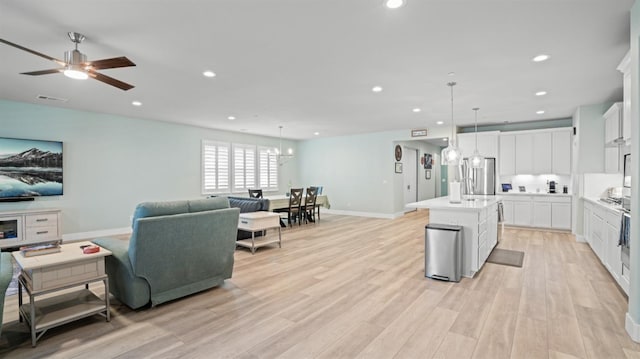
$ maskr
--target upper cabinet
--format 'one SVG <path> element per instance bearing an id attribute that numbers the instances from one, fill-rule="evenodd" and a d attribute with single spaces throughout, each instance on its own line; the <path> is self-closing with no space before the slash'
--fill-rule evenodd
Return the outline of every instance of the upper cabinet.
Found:
<path id="1" fill-rule="evenodd" d="M 571 128 L 510 132 L 500 134 L 499 162 L 501 175 L 532 174 L 554 174 L 563 175 L 571 173 Z"/>
<path id="2" fill-rule="evenodd" d="M 498 157 L 498 153 L 499 131 L 490 131 L 486 132 L 477 132 L 477 144 L 478 152 L 483 156 L 496 158 Z M 458 146 L 462 151 L 464 158 L 468 157 L 472 155 L 476 147 L 476 134 L 472 132 L 473 133 L 461 133 L 457 135 Z"/>
<path id="3" fill-rule="evenodd" d="M 608 147 L 614 147 L 618 145 L 616 141 L 622 137 L 621 129 L 622 125 L 623 108 L 622 101 L 614 104 L 607 110 L 603 116 L 605 120 L 605 145 Z"/>
<path id="4" fill-rule="evenodd" d="M 500 175 L 512 175 L 516 174 L 515 167 L 516 159 L 515 140 L 516 136 L 512 134 L 501 134 L 499 140 L 500 138 L 499 155 L 499 159 Z"/>
<path id="5" fill-rule="evenodd" d="M 629 145 L 631 140 L 631 116 L 630 112 L 631 108 L 631 65 L 630 67 L 631 59 L 630 52 L 629 50 L 617 68 L 623 75 L 623 94 L 622 117 L 622 134 L 627 146 Z"/>

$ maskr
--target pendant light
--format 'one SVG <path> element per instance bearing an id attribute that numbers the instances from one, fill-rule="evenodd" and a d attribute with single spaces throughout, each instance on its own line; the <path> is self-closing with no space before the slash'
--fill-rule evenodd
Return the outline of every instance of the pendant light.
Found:
<path id="1" fill-rule="evenodd" d="M 282 149 L 282 131 L 283 127 L 281 124 L 279 127 L 279 136 L 280 134 L 279 143 L 279 149 L 276 149 L 276 154 L 278 161 L 279 166 L 283 165 L 293 158 L 293 150 L 292 148 L 288 148 L 287 153 L 285 154 Z"/>
<path id="2" fill-rule="evenodd" d="M 478 152 L 477 137 L 477 113 L 479 109 L 478 107 L 472 109 L 475 113 L 475 149 L 472 155 L 472 156 L 469 157 L 469 161 L 471 168 L 483 168 L 484 166 L 484 157 Z"/>
<path id="3" fill-rule="evenodd" d="M 462 151 L 455 146 L 455 130 L 453 112 L 453 88 L 456 84 L 456 82 L 450 82 L 446 84 L 451 88 L 451 136 L 449 140 L 448 147 L 442 150 L 441 155 L 441 165 L 452 165 L 459 166 L 462 158 Z"/>

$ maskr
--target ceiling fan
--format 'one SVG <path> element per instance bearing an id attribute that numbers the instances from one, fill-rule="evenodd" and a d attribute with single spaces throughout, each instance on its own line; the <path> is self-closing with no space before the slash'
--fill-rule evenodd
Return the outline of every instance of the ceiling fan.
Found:
<path id="1" fill-rule="evenodd" d="M 86 79 L 90 77 L 102 82 L 126 91 L 134 87 L 134 86 L 108 76 L 101 74 L 97 70 L 135 66 L 137 66 L 125 56 L 107 59 L 88 61 L 85 54 L 81 53 L 78 49 L 78 45 L 85 39 L 84 35 L 74 32 L 68 32 L 69 39 L 75 44 L 75 49 L 70 51 L 65 51 L 64 61 L 60 60 L 39 52 L 24 47 L 0 38 L 0 42 L 19 49 L 52 61 L 63 67 L 60 68 L 21 73 L 21 74 L 34 76 L 58 73 L 62 73 L 66 76 L 75 79 Z"/>

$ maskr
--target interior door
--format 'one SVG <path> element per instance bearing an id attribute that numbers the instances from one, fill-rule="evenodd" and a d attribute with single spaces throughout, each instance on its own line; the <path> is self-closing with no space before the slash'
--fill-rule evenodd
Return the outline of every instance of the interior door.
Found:
<path id="1" fill-rule="evenodd" d="M 418 156 L 418 151 L 419 150 L 405 147 L 403 149 L 404 154 L 403 159 L 404 193 L 405 204 L 415 202 L 417 201 L 417 178 Z M 406 209 L 409 210 L 416 210 L 414 209 Z"/>

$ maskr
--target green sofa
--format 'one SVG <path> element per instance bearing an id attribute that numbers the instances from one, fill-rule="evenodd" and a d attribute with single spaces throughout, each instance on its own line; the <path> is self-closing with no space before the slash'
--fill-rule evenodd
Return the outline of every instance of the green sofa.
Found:
<path id="1" fill-rule="evenodd" d="M 8 287 L 12 279 L 13 273 L 13 269 L 11 253 L 7 252 L 0 252 L 0 332 L 1 334 L 3 316 L 5 296 Z"/>
<path id="2" fill-rule="evenodd" d="M 132 236 L 129 241 L 112 238 L 100 238 L 93 241 L 114 253 L 106 258 L 106 270 L 109 277 L 110 292 L 120 301 L 134 310 L 149 304 L 153 306 L 220 285 L 226 279 L 231 278 L 233 267 L 236 235 L 239 216 L 239 208 L 230 208 L 228 199 L 222 197 L 198 200 L 163 202 L 150 202 L 139 204 L 134 212 Z"/>

